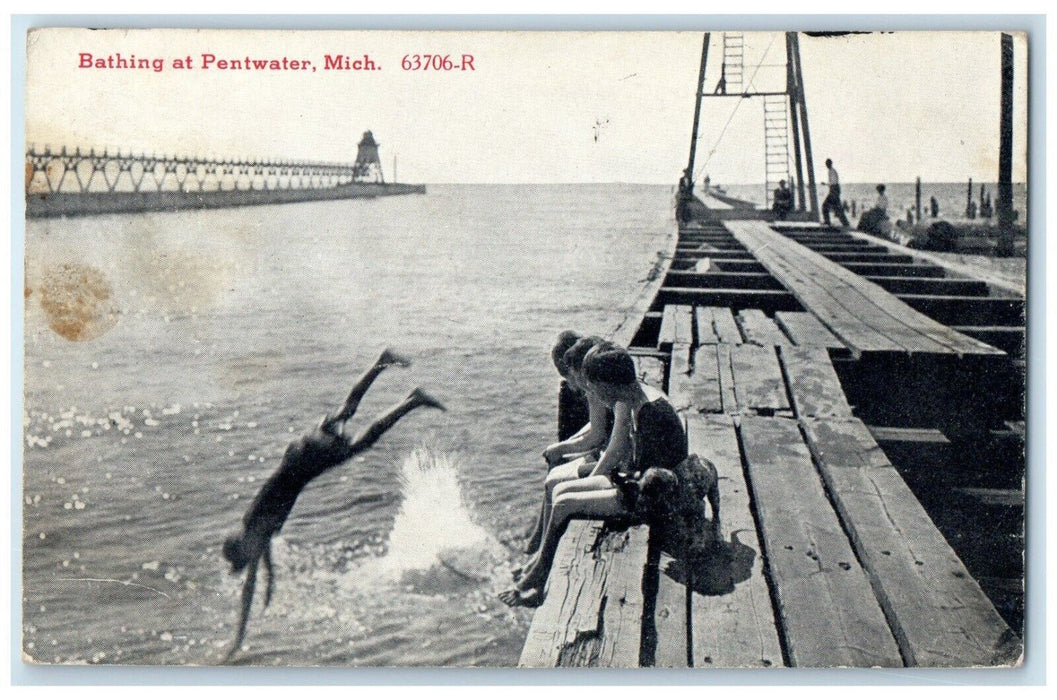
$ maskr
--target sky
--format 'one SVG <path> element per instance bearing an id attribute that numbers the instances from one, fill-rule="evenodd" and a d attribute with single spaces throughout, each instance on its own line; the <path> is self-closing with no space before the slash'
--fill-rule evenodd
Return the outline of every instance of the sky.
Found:
<path id="1" fill-rule="evenodd" d="M 39 30 L 28 37 L 26 135 L 29 143 L 224 157 L 263 157 L 352 162 L 361 133 L 370 128 L 381 145 L 382 166 L 391 180 L 395 158 L 401 182 L 609 182 L 674 183 L 687 162 L 702 41 L 698 32 L 308 32 L 196 30 Z M 801 36 L 800 45 L 816 172 L 825 181 L 823 160 L 833 158 L 844 182 L 997 180 L 999 120 L 999 34 L 995 32 L 904 32 L 828 38 Z M 763 182 L 762 102 L 729 97 L 704 99 L 696 174 L 722 184 Z M 783 88 L 784 36 L 773 33 L 746 34 L 745 73 L 757 89 Z M 1017 35 L 1014 181 L 1026 177 L 1026 39 Z M 227 59 L 266 58 L 309 60 L 317 70 L 253 71 L 202 69 L 204 53 Z M 412 54 L 473 55 L 473 70 L 403 71 L 400 59 Z M 112 56 L 162 59 L 163 70 L 79 68 L 85 53 L 95 60 Z M 370 56 L 380 71 L 323 70 L 324 55 Z M 722 35 L 713 32 L 705 92 L 714 90 L 722 54 Z M 173 68 L 173 59 L 189 57 L 191 68 Z"/>

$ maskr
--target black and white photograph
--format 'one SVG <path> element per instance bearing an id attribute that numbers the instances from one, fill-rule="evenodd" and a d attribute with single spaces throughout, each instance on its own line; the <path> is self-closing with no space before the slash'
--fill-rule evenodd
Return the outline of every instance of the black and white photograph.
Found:
<path id="1" fill-rule="evenodd" d="M 427 31 L 32 27 L 26 36 L 24 154 L 24 240 L 22 322 L 21 484 L 15 488 L 22 663 L 30 665 L 497 668 L 617 668 L 720 669 L 1020 668 L 1025 660 L 1027 293 L 1029 202 L 1029 34 L 1008 26 L 984 30 L 812 31 L 808 22 L 779 31 Z"/>

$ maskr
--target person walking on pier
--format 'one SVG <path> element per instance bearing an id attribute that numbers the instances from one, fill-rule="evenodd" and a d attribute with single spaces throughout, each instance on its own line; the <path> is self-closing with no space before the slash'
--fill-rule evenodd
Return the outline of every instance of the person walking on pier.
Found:
<path id="1" fill-rule="evenodd" d="M 846 215 L 844 212 L 841 200 L 841 190 L 839 176 L 830 158 L 825 161 L 827 169 L 827 177 L 828 193 L 823 203 L 822 208 L 825 224 L 831 226 L 830 215 L 831 210 L 835 212 L 845 228 L 850 225 Z"/>
<path id="2" fill-rule="evenodd" d="M 403 416 L 419 407 L 430 407 L 445 411 L 444 405 L 424 391 L 417 387 L 401 402 L 377 419 L 352 440 L 344 432 L 345 422 L 354 415 L 361 400 L 375 379 L 389 366 L 407 367 L 411 362 L 387 348 L 360 378 L 352 389 L 340 411 L 335 415 L 327 414 L 316 428 L 288 445 L 278 469 L 263 485 L 243 518 L 242 532 L 225 539 L 222 556 L 231 564 L 233 574 L 247 569 L 242 592 L 240 616 L 235 639 L 224 661 L 229 661 L 240 647 L 244 638 L 254 593 L 259 562 L 263 560 L 265 572 L 265 607 L 270 603 L 273 580 L 271 541 L 283 526 L 303 489 L 315 478 L 368 449 Z"/>

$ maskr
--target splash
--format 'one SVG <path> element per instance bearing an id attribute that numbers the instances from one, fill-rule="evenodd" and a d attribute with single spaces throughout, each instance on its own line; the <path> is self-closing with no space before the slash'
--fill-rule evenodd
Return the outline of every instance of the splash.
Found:
<path id="1" fill-rule="evenodd" d="M 391 575 L 398 576 L 410 571 L 430 569 L 437 566 L 447 567 L 468 578 L 486 579 L 502 547 L 486 530 L 472 520 L 470 511 L 463 500 L 455 461 L 452 456 L 426 448 L 418 448 L 409 455 L 402 465 L 401 485 L 404 498 L 390 535 L 388 552 L 379 562 L 380 569 Z"/>

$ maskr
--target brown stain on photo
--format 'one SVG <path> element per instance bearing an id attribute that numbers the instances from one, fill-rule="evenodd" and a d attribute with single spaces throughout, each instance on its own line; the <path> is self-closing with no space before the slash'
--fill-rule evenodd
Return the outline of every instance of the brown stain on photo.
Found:
<path id="1" fill-rule="evenodd" d="M 116 325 L 118 312 L 114 302 L 111 285 L 104 274 L 92 266 L 76 263 L 66 263 L 47 268 L 44 272 L 38 289 L 41 308 L 47 316 L 49 327 L 62 337 L 72 341 L 87 341 L 100 337 Z"/>

